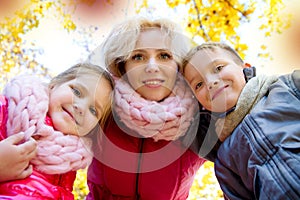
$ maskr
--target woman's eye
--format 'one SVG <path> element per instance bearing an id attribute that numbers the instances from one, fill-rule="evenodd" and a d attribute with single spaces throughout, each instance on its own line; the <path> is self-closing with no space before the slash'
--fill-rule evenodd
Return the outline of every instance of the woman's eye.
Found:
<path id="1" fill-rule="evenodd" d="M 161 53 L 160 56 L 160 58 L 164 60 L 171 59 L 172 57 L 170 54 L 166 53 Z"/>
<path id="2" fill-rule="evenodd" d="M 92 115 L 97 116 L 98 112 L 97 114 L 97 110 L 93 107 L 90 107 L 89 109 L 92 114 Z"/>
<path id="3" fill-rule="evenodd" d="M 132 60 L 137 60 L 135 61 L 144 60 L 143 56 L 141 54 L 137 54 L 132 56 Z"/>
<path id="4" fill-rule="evenodd" d="M 201 82 L 200 82 L 196 84 L 195 88 L 196 90 L 200 88 L 201 87 L 203 83 Z"/>
<path id="5" fill-rule="evenodd" d="M 81 96 L 81 92 L 76 88 L 75 87 L 71 87 L 72 90 L 74 94 L 75 95 L 79 97 Z"/>

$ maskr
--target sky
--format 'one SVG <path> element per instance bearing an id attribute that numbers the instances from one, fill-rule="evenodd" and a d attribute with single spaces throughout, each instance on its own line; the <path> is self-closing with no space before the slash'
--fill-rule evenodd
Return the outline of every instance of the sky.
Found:
<path id="1" fill-rule="evenodd" d="M 56 74 L 68 68 L 78 62 L 85 61 L 88 57 L 88 52 L 80 44 L 74 43 L 74 40 L 81 42 L 85 39 L 80 37 L 78 33 L 74 33 L 63 30 L 60 23 L 50 16 L 42 20 L 39 27 L 27 33 L 24 38 L 29 46 L 30 46 L 32 42 L 36 45 L 36 48 L 43 50 L 43 54 L 36 59 L 51 71 L 50 72 Z M 85 12 L 85 6 L 82 6 L 77 9 L 74 15 L 74 20 L 78 26 L 79 29 L 91 29 L 89 43 L 89 48 L 93 50 L 95 48 L 100 45 L 104 38 L 111 28 L 112 25 L 123 19 L 134 15 L 133 5 L 133 1 L 127 0 L 113 5 L 105 4 L 106 13 L 102 12 L 97 15 L 98 12 L 94 12 L 92 16 Z M 102 1 L 96 1 L 96 3 L 102 3 Z M 93 27 L 98 27 L 96 31 Z"/>
<path id="2" fill-rule="evenodd" d="M 61 29 L 59 22 L 56 21 L 50 18 L 41 23 L 40 27 L 27 34 L 26 38 L 28 42 L 33 41 L 39 48 L 43 49 L 44 54 L 37 59 L 46 66 L 52 73 L 56 74 L 66 69 L 77 62 L 84 61 L 87 59 L 88 55 L 84 48 L 72 41 L 75 38 L 79 36 Z M 292 72 L 292 70 L 297 68 L 297 62 L 290 58 L 290 53 L 286 53 L 287 49 L 291 49 L 288 40 L 284 34 L 280 35 L 276 35 L 271 38 L 265 38 L 261 31 L 258 30 L 258 24 L 256 20 L 253 20 L 239 27 L 238 32 L 244 42 L 248 43 L 249 49 L 246 53 L 245 61 L 257 66 L 259 73 L 275 74 Z M 91 33 L 91 40 L 89 43 L 90 50 L 99 46 L 110 30 L 113 25 L 123 19 L 135 15 L 134 8 L 134 0 L 128 0 L 126 1 L 122 1 L 112 5 L 105 4 L 103 12 L 93 12 L 93 15 L 84 11 L 87 9 L 83 6 L 78 8 L 75 14 L 75 22 L 78 22 L 79 26 L 85 28 L 89 26 L 96 26 L 99 28 Z M 162 0 L 152 0 L 150 6 L 154 9 L 150 14 L 142 11 L 141 15 L 149 15 L 157 17 L 167 17 L 182 22 L 184 15 L 182 18 L 178 18 L 178 13 L 169 9 Z M 275 59 L 273 60 L 264 60 L 257 57 L 257 53 L 262 43 L 269 45 L 270 51 Z M 283 0 L 287 2 L 288 6 L 294 8 L 297 3 L 298 6 L 297 0 Z M 101 1 L 95 1 L 98 3 L 104 3 Z M 288 12 L 293 12 L 292 10 L 288 10 Z M 98 15 L 94 13 L 99 13 Z M 300 26 L 296 24 L 295 26 Z M 283 50 L 285 54 L 282 53 Z"/>

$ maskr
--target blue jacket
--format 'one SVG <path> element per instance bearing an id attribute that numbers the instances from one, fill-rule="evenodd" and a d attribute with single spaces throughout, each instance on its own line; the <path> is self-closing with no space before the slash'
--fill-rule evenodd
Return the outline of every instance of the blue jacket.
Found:
<path id="1" fill-rule="evenodd" d="M 295 71 L 294 73 L 286 75 L 280 77 L 278 81 L 271 85 L 268 94 L 261 99 L 233 132 L 232 135 L 225 140 L 218 150 L 217 157 L 215 161 L 215 172 L 221 187 L 225 195 L 230 199 L 300 199 L 300 71 Z"/>

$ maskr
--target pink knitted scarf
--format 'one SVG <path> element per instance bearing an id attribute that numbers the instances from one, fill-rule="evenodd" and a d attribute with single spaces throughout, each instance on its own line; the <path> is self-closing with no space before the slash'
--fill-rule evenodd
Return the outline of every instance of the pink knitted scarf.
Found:
<path id="1" fill-rule="evenodd" d="M 45 119 L 49 104 L 49 92 L 47 86 L 38 78 L 27 75 L 15 77 L 12 81 L 7 84 L 4 90 L 4 94 L 8 100 L 8 109 L 7 136 L 24 131 L 27 139 L 32 136 L 37 139 L 38 148 L 37 151 L 37 157 L 30 162 L 35 166 L 35 169 L 48 174 L 61 174 L 73 170 L 84 168 L 90 164 L 92 157 L 92 153 L 88 149 L 85 142 L 84 145 L 80 137 L 72 135 L 66 135 L 58 131 L 55 131 L 52 127 L 45 124 Z"/>
<path id="2" fill-rule="evenodd" d="M 133 90 L 131 86 L 125 81 L 119 78 L 115 78 L 115 99 L 114 110 L 120 118 L 121 121 L 130 129 L 135 131 L 143 137 L 148 138 L 152 137 L 155 141 L 162 140 L 174 140 L 185 134 L 193 119 L 198 103 L 193 97 L 192 93 L 182 77 L 178 77 L 175 87 L 173 89 L 173 94 L 168 97 L 161 102 L 146 100 Z"/>

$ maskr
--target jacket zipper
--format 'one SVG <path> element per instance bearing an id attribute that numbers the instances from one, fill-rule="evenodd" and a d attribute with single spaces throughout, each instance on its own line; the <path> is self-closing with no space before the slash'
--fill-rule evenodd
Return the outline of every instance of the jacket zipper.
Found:
<path id="1" fill-rule="evenodd" d="M 61 174 L 57 175 L 59 176 L 58 183 L 58 184 L 56 185 L 61 186 L 62 179 L 62 175 Z"/>
<path id="2" fill-rule="evenodd" d="M 140 199 L 139 190 L 139 179 L 141 164 L 141 160 L 143 151 L 144 141 L 146 139 L 142 138 L 140 143 L 139 146 L 139 151 L 138 162 L 137 171 L 136 180 L 135 191 L 136 195 L 135 193 L 136 198 L 134 199 L 138 200 Z"/>

